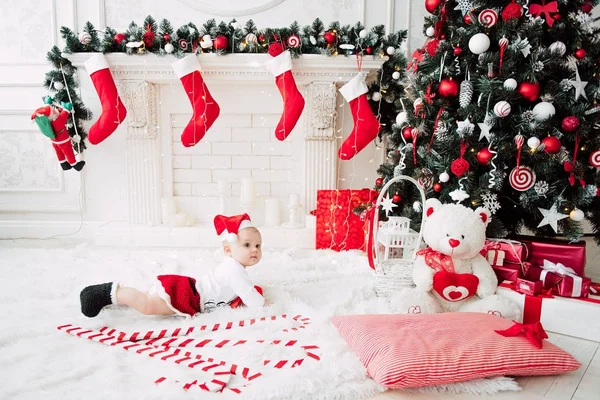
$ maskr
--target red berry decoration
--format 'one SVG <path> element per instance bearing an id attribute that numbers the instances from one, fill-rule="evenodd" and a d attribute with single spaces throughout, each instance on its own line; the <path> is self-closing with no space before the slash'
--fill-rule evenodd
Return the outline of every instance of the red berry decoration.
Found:
<path id="1" fill-rule="evenodd" d="M 220 35 L 216 37 L 213 42 L 213 45 L 216 50 L 221 49 L 226 49 L 228 46 L 228 40 L 226 36 Z"/>
<path id="2" fill-rule="evenodd" d="M 117 33 L 114 38 L 115 41 L 119 44 L 121 44 L 123 41 L 127 39 L 127 36 L 123 33 Z"/>
<path id="3" fill-rule="evenodd" d="M 365 50 L 365 53 L 369 55 L 371 55 L 373 51 L 371 47 L 367 47 Z"/>
<path id="4" fill-rule="evenodd" d="M 562 16 L 561 15 L 557 13 L 558 14 L 554 14 L 553 17 L 556 20 L 554 21 L 558 21 L 562 19 Z"/>
<path id="5" fill-rule="evenodd" d="M 469 171 L 470 167 L 468 161 L 463 158 L 461 158 L 454 160 L 451 164 L 451 169 L 452 173 L 459 177 L 464 175 L 465 173 Z"/>
<path id="6" fill-rule="evenodd" d="M 408 126 L 409 127 L 405 127 L 402 131 L 402 136 L 405 140 L 410 141 L 412 140 L 412 127 Z"/>
<path id="7" fill-rule="evenodd" d="M 401 197 L 397 192 L 393 197 L 392 199 L 394 203 L 399 203 L 401 201 Z"/>
<path id="8" fill-rule="evenodd" d="M 459 56 L 462 52 L 463 51 L 462 48 L 458 47 L 454 48 L 454 52 L 453 50 L 454 55 Z"/>
<path id="9" fill-rule="evenodd" d="M 586 50 L 582 49 L 577 49 L 574 54 L 576 58 L 581 59 L 583 59 L 587 54 Z"/>
<path id="10" fill-rule="evenodd" d="M 549 136 L 545 138 L 541 142 L 544 146 L 544 151 L 549 154 L 555 154 L 559 152 L 561 147 L 561 143 L 559 139 L 554 136 Z"/>
<path id="11" fill-rule="evenodd" d="M 171 38 L 169 34 L 164 34 L 163 36 L 163 40 L 166 42 L 170 41 Z"/>
<path id="12" fill-rule="evenodd" d="M 446 98 L 450 98 L 458 96 L 460 87 L 458 82 L 450 78 L 444 78 L 440 83 L 438 88 L 438 92 L 441 96 Z"/>
<path id="13" fill-rule="evenodd" d="M 522 97 L 528 101 L 532 102 L 536 101 L 539 97 L 540 91 L 540 87 L 539 83 L 531 82 L 524 82 L 519 85 L 518 90 Z"/>
<path id="14" fill-rule="evenodd" d="M 323 33 L 323 37 L 328 44 L 332 44 L 336 42 L 337 37 L 336 33 L 331 31 L 330 31 Z"/>
<path id="15" fill-rule="evenodd" d="M 150 30 L 149 30 L 145 32 L 143 36 L 143 40 L 144 44 L 147 49 L 151 48 L 154 40 L 155 38 L 155 34 Z"/>
<path id="16" fill-rule="evenodd" d="M 587 1 L 581 6 L 581 10 L 585 13 L 591 13 L 592 9 L 593 9 L 593 5 L 591 1 Z"/>
<path id="17" fill-rule="evenodd" d="M 580 125 L 580 119 L 574 116 L 566 116 L 562 121 L 562 130 L 568 133 L 572 133 L 578 129 Z"/>
<path id="18" fill-rule="evenodd" d="M 383 185 L 384 179 L 382 177 L 378 177 L 375 182 L 375 185 L 378 187 Z"/>
<path id="19" fill-rule="evenodd" d="M 437 193 L 441 192 L 443 188 L 442 184 L 438 182 L 433 185 L 433 190 Z"/>
<path id="20" fill-rule="evenodd" d="M 513 2 L 507 5 L 504 9 L 501 14 L 502 18 L 504 21 L 508 21 L 514 19 L 519 19 L 523 14 L 523 9 L 521 5 L 516 3 L 513 0 Z"/>
<path id="21" fill-rule="evenodd" d="M 434 12 L 441 3 L 441 0 L 425 0 L 425 6 L 426 10 L 430 13 L 434 13 Z"/>
<path id="22" fill-rule="evenodd" d="M 476 157 L 478 162 L 482 165 L 489 165 L 489 164 L 492 159 L 494 155 L 492 154 L 488 148 L 483 148 L 477 152 Z"/>
<path id="23" fill-rule="evenodd" d="M 466 24 L 472 24 L 473 22 L 472 18 L 471 17 L 470 13 L 469 13 L 465 14 L 465 15 L 463 19 Z"/>

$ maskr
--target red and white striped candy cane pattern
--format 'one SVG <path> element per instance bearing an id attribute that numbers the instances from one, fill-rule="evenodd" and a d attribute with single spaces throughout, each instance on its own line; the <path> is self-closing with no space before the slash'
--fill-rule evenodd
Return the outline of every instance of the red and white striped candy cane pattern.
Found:
<path id="1" fill-rule="evenodd" d="M 513 169 L 509 177 L 509 181 L 511 185 L 515 190 L 520 191 L 526 191 L 534 185 L 536 181 L 536 177 L 535 172 L 526 166 L 520 166 Z"/>
<path id="2" fill-rule="evenodd" d="M 600 150 L 597 150 L 590 154 L 589 161 L 590 165 L 596 168 L 600 168 Z"/>
<path id="3" fill-rule="evenodd" d="M 253 372 L 248 368 L 208 358 L 189 352 L 184 352 L 181 348 L 200 348 L 208 346 L 219 348 L 227 346 L 239 346 L 249 342 L 245 340 L 192 339 L 181 337 L 189 335 L 193 332 L 227 330 L 237 326 L 242 327 L 251 326 L 259 322 L 274 321 L 278 319 L 287 319 L 287 314 L 279 316 L 263 317 L 259 319 L 242 320 L 237 322 L 228 322 L 196 327 L 178 328 L 167 330 L 128 333 L 107 327 L 103 327 L 98 331 L 67 325 L 59 326 L 58 329 L 79 337 L 84 337 L 103 344 L 120 347 L 126 350 L 135 348 L 138 354 L 144 353 L 152 357 L 158 356 L 163 361 L 169 360 L 181 365 L 186 365 L 191 368 L 207 363 L 201 369 L 206 372 L 212 373 L 214 377 L 211 381 L 201 382 L 195 381 L 187 383 L 182 387 L 186 390 L 196 386 L 208 391 L 222 391 L 226 386 L 232 374 L 240 374 L 248 382 L 261 376 L 261 372 Z M 315 345 L 301 345 L 307 356 L 303 358 L 294 360 L 263 360 L 263 366 L 280 369 L 285 368 L 294 368 L 300 365 L 308 358 L 320 361 L 320 356 L 314 352 L 320 348 Z M 284 332 L 297 331 L 306 327 L 310 323 L 310 319 L 297 315 L 291 319 L 301 325 L 283 330 Z M 283 344 L 288 347 L 298 344 L 297 340 L 274 340 L 269 343 L 275 345 Z M 240 394 L 243 387 L 229 388 L 226 388 Z M 164 376 L 154 382 L 158 384 L 168 380 Z M 266 340 L 257 340 L 253 342 L 264 344 Z"/>

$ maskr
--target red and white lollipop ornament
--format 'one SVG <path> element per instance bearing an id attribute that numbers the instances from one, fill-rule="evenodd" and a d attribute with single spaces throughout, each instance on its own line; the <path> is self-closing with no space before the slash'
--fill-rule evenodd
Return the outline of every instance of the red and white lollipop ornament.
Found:
<path id="1" fill-rule="evenodd" d="M 596 150 L 590 154 L 589 161 L 590 165 L 596 168 L 600 168 L 600 150 Z"/>
<path id="2" fill-rule="evenodd" d="M 536 176 L 534 171 L 530 168 L 526 166 L 521 166 L 520 163 L 521 153 L 524 142 L 524 136 L 520 135 L 515 136 L 515 143 L 517 147 L 518 152 L 517 159 L 517 164 L 515 168 L 511 171 L 509 178 L 509 182 L 514 189 L 518 191 L 526 191 L 530 189 L 535 184 L 536 180 Z"/>

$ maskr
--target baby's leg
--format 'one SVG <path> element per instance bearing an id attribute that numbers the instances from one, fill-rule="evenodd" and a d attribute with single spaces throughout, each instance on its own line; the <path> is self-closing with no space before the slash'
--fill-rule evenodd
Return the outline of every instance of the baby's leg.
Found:
<path id="1" fill-rule="evenodd" d="M 173 310 L 169 308 L 166 302 L 161 297 L 142 292 L 134 288 L 119 286 L 116 292 L 116 296 L 117 304 L 128 306 L 145 315 L 172 315 L 176 313 Z"/>

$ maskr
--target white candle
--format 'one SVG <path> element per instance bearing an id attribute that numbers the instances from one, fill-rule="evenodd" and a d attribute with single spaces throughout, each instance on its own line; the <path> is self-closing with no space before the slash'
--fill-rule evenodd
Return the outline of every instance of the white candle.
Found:
<path id="1" fill-rule="evenodd" d="M 218 183 L 218 194 L 221 196 L 226 196 L 228 193 L 229 189 L 228 182 L 224 180 L 218 180 L 217 185 Z"/>
<path id="2" fill-rule="evenodd" d="M 280 204 L 279 199 L 275 198 L 269 198 L 265 200 L 265 225 L 271 227 L 277 226 L 281 224 L 280 217 Z"/>
<path id="3" fill-rule="evenodd" d="M 296 193 L 294 193 L 290 195 L 290 201 L 289 206 L 292 207 L 298 207 L 299 205 L 299 195 Z"/>
<path id="4" fill-rule="evenodd" d="M 241 196 L 240 200 L 243 205 L 250 205 L 254 204 L 255 199 L 256 195 L 256 191 L 254 183 L 252 178 L 243 178 L 241 186 L 241 193 L 240 191 Z"/>

